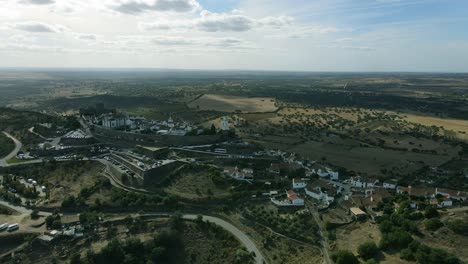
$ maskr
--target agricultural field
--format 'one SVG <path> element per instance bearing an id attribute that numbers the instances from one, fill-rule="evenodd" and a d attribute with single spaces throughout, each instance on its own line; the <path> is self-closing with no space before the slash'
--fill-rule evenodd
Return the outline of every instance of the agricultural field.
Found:
<path id="1" fill-rule="evenodd" d="M 219 95 L 211 94 L 207 94 L 189 103 L 189 107 L 196 109 L 205 110 L 212 110 L 222 112 L 232 112 L 246 113 L 259 112 L 272 112 L 276 110 L 275 102 L 274 98 L 262 97 L 254 97 L 250 98 L 246 97 L 234 96 Z"/>

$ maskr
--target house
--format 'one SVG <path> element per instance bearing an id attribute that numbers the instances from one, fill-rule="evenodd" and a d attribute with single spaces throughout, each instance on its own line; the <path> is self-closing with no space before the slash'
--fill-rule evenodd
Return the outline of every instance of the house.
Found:
<path id="1" fill-rule="evenodd" d="M 406 187 L 402 186 L 397 186 L 396 190 L 397 194 L 406 194 L 404 193 L 410 194 L 411 190 L 411 186 Z"/>
<path id="2" fill-rule="evenodd" d="M 291 205 L 298 206 L 304 206 L 304 199 L 300 198 L 299 195 L 292 190 L 290 190 L 286 192 L 288 200 L 290 201 Z"/>
<path id="3" fill-rule="evenodd" d="M 293 189 L 301 189 L 306 187 L 307 186 L 306 182 L 301 179 L 297 178 L 294 178 L 293 181 Z"/>
<path id="4" fill-rule="evenodd" d="M 323 171 L 320 169 L 318 169 L 315 173 L 321 177 L 323 178 L 327 177 L 331 179 L 332 180 L 338 180 L 339 178 L 339 173 L 337 172 L 335 172 L 327 168 L 325 171 Z"/>
<path id="5" fill-rule="evenodd" d="M 271 163 L 269 168 L 269 172 L 276 175 L 279 175 L 283 173 L 289 173 L 297 170 L 301 168 L 301 165 L 300 165 L 296 163 Z"/>
<path id="6" fill-rule="evenodd" d="M 351 178 L 351 185 L 355 187 L 362 188 L 366 187 L 365 186 L 365 183 L 361 180 L 361 176 L 356 176 Z"/>
<path id="7" fill-rule="evenodd" d="M 444 198 L 443 200 L 439 202 L 436 198 L 430 200 L 430 205 L 440 208 L 449 207 L 453 206 L 453 204 L 452 200 L 448 198 Z"/>
<path id="8" fill-rule="evenodd" d="M 444 198 L 440 203 L 441 207 L 449 207 L 453 206 L 453 204 L 452 200 L 448 198 Z"/>
<path id="9" fill-rule="evenodd" d="M 341 188 L 321 179 L 318 179 L 307 186 L 305 190 L 306 194 L 311 197 L 318 200 L 322 200 L 329 203 L 334 201 L 335 196 L 339 194 L 342 190 Z"/>
<path id="10" fill-rule="evenodd" d="M 290 200 L 292 204 L 292 205 L 299 206 L 304 206 L 304 200 L 300 198 L 298 197 L 300 196 L 294 195 L 289 197 L 288 196 L 288 200 Z"/>
<path id="11" fill-rule="evenodd" d="M 386 180 L 388 181 L 384 181 L 382 187 L 386 189 L 396 189 L 397 187 L 397 183 L 399 183 L 395 180 Z"/>
<path id="12" fill-rule="evenodd" d="M 360 176 L 356 176 L 351 178 L 351 182 L 352 186 L 360 188 L 373 187 L 379 182 L 377 179 L 368 178 L 364 178 Z"/>
<path id="13" fill-rule="evenodd" d="M 228 167 L 224 168 L 223 172 L 228 176 L 239 180 L 253 180 L 253 169 L 249 168 L 245 168 L 241 170 L 236 166 L 237 167 Z"/>
<path id="14" fill-rule="evenodd" d="M 398 194 L 402 194 L 406 193 L 410 195 L 410 196 L 419 197 L 433 197 L 435 193 L 435 189 L 434 188 L 416 187 L 409 186 L 407 187 L 401 186 L 397 186 L 396 191 Z"/>
<path id="15" fill-rule="evenodd" d="M 368 178 L 367 177 L 364 181 L 365 185 L 365 187 L 375 187 L 379 181 L 378 179 Z"/>
<path id="16" fill-rule="evenodd" d="M 453 190 L 440 188 L 436 188 L 435 193 L 435 195 L 439 194 L 445 197 L 461 201 L 465 201 L 466 200 L 468 195 L 467 193 Z"/>
<path id="17" fill-rule="evenodd" d="M 350 207 L 350 212 L 352 216 L 356 218 L 358 220 L 364 219 L 366 217 L 366 213 L 359 208 L 357 207 L 352 207 L 351 209 Z"/>

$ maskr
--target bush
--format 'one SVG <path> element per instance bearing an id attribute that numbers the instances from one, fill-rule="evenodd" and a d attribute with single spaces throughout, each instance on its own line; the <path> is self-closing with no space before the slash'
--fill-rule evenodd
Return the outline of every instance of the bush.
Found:
<path id="1" fill-rule="evenodd" d="M 411 261 L 415 260 L 414 259 L 413 253 L 410 248 L 405 248 L 400 251 L 400 258 L 406 260 Z"/>
<path id="2" fill-rule="evenodd" d="M 453 232 L 458 233 L 464 235 L 468 235 L 468 222 L 463 221 L 459 219 L 455 219 L 457 220 L 450 221 L 448 222 L 448 226 Z"/>
<path id="3" fill-rule="evenodd" d="M 395 249 L 399 249 L 406 248 L 413 240 L 410 234 L 406 232 L 401 230 L 397 230 L 397 231 L 385 234 L 383 234 L 382 238 L 379 244 L 380 249 L 386 250 L 391 248 Z"/>
<path id="4" fill-rule="evenodd" d="M 359 264 L 359 261 L 356 256 L 353 255 L 350 251 L 344 250 L 339 250 L 339 251 L 332 255 L 332 260 L 333 260 L 335 264 Z"/>
<path id="5" fill-rule="evenodd" d="M 443 226 L 443 224 L 439 219 L 435 218 L 430 218 L 432 219 L 426 219 L 424 222 L 425 227 L 427 230 L 434 231 L 438 229 Z"/>
<path id="6" fill-rule="evenodd" d="M 39 217 L 39 211 L 36 209 L 32 211 L 31 214 L 31 219 L 38 219 Z"/>
<path id="7" fill-rule="evenodd" d="M 358 247 L 358 254 L 365 260 L 369 259 L 376 255 L 378 253 L 379 249 L 375 243 L 376 242 L 370 241 L 366 241 L 368 242 L 365 242 Z"/>
<path id="8" fill-rule="evenodd" d="M 425 208 L 424 215 L 427 218 L 433 218 L 439 216 L 439 214 L 437 210 L 433 207 L 432 206 L 428 206 Z"/>

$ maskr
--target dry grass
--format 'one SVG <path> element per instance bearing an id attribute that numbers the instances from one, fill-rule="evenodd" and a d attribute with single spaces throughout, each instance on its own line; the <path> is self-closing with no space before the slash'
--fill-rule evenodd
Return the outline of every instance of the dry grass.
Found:
<path id="1" fill-rule="evenodd" d="M 208 190 L 211 190 L 213 198 L 223 198 L 229 196 L 227 186 L 221 186 L 217 185 L 212 181 L 207 172 L 204 171 L 196 173 L 184 173 L 177 178 L 169 187 L 165 189 L 166 192 L 186 199 L 208 199 Z"/>
<path id="2" fill-rule="evenodd" d="M 244 113 L 259 112 L 271 112 L 276 110 L 277 108 L 275 105 L 275 99 L 271 98 L 263 97 L 258 97 L 250 98 L 246 97 L 230 96 L 221 95 L 207 94 L 190 103 L 189 102 L 189 107 L 198 109 L 203 110 L 212 110 L 222 112 L 240 112 Z"/>
<path id="3" fill-rule="evenodd" d="M 252 239 L 264 256 L 268 263 L 274 264 L 291 263 L 295 264 L 312 263 L 316 264 L 324 263 L 323 257 L 319 249 L 311 245 L 303 244 L 299 244 L 290 240 L 289 239 L 277 236 L 273 236 L 273 241 L 269 247 L 264 246 L 263 242 L 266 237 L 271 235 L 271 232 L 262 226 L 258 226 L 254 227 L 244 223 L 241 216 L 238 214 L 231 214 L 227 215 L 222 215 L 245 233 Z"/>

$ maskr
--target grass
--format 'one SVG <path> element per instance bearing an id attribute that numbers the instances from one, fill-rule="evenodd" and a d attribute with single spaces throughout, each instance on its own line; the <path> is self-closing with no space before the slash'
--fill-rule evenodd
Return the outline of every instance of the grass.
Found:
<path id="1" fill-rule="evenodd" d="M 167 193 L 172 194 L 185 199 L 195 200 L 206 199 L 210 197 L 217 198 L 224 198 L 229 196 L 230 194 L 228 190 L 229 186 L 228 182 L 222 177 L 207 170 L 196 171 L 184 170 L 181 174 L 177 176 L 165 190 Z"/>
<path id="2" fill-rule="evenodd" d="M 0 132 L 0 158 L 4 157 L 14 150 L 15 146 L 13 140 L 8 137 L 3 133 Z"/>
<path id="3" fill-rule="evenodd" d="M 236 96 L 229 96 L 221 95 L 207 94 L 190 103 L 189 102 L 189 107 L 198 109 L 203 110 L 212 110 L 222 112 L 234 112 L 239 111 L 244 113 L 261 112 L 271 112 L 276 110 L 275 101 L 273 98 L 263 97 L 256 97 L 252 98 Z"/>
<path id="4" fill-rule="evenodd" d="M 32 160 L 24 159 L 19 159 L 16 157 L 13 158 L 8 160 L 7 163 L 10 164 L 15 164 L 27 162 Z"/>
<path id="5" fill-rule="evenodd" d="M 275 235 L 268 229 L 260 225 L 254 226 L 247 224 L 241 215 L 237 213 L 230 213 L 221 215 L 228 220 L 245 233 L 252 239 L 267 260 L 267 263 L 273 264 L 288 263 L 298 264 L 307 263 L 322 263 L 323 261 L 320 250 L 314 246 L 306 244 L 300 244 L 289 239 Z"/>

